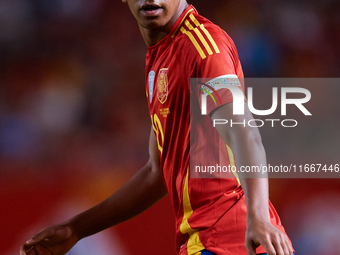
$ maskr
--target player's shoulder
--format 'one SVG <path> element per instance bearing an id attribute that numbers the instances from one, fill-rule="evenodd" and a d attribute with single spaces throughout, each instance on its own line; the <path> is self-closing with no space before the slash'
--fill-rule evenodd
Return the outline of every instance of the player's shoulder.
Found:
<path id="1" fill-rule="evenodd" d="M 190 54 L 198 57 L 204 59 L 215 54 L 225 53 L 230 54 L 230 52 L 236 50 L 235 46 L 232 40 L 226 32 L 217 25 L 200 15 L 196 13 L 191 13 L 185 17 L 178 28 L 178 31 L 176 37 L 176 47 L 180 49 L 182 53 L 185 52 L 190 52 Z"/>

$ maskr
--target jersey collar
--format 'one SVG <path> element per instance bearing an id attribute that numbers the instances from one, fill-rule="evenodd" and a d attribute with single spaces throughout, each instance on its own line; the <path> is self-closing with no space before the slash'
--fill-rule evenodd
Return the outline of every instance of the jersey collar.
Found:
<path id="1" fill-rule="evenodd" d="M 188 15 L 193 12 L 196 13 L 197 13 L 196 9 L 191 5 L 189 5 L 183 12 L 177 20 L 171 29 L 168 35 L 170 35 L 171 38 L 174 38 L 177 33 L 182 25 L 182 24 Z"/>
<path id="2" fill-rule="evenodd" d="M 161 41 L 154 45 L 147 47 L 148 50 L 151 50 L 156 48 L 160 45 L 163 44 L 164 41 L 175 37 L 176 33 L 177 34 L 186 18 L 190 13 L 197 13 L 196 9 L 191 5 L 189 5 L 183 12 L 176 21 L 169 32 Z"/>

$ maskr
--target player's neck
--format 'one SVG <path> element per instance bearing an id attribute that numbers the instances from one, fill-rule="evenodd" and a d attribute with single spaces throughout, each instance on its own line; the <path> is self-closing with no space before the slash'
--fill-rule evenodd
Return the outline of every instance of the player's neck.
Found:
<path id="1" fill-rule="evenodd" d="M 143 38 L 147 46 L 148 47 L 152 46 L 156 44 L 162 40 L 169 32 L 179 17 L 188 6 L 189 6 L 185 0 L 184 5 L 180 5 L 178 10 L 176 13 L 168 23 L 163 27 L 158 28 L 154 29 L 148 29 L 143 27 L 139 25 L 140 30 Z"/>
<path id="2" fill-rule="evenodd" d="M 164 29 L 147 29 L 140 26 L 140 30 L 143 38 L 147 47 L 153 46 L 154 45 L 161 41 L 168 33 L 170 31 L 171 27 L 170 28 L 169 30 L 162 28 Z"/>

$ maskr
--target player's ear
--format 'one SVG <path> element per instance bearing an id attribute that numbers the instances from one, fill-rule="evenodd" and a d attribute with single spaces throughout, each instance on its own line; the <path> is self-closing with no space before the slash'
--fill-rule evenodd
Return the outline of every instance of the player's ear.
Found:
<path id="1" fill-rule="evenodd" d="M 123 3 L 126 3 L 128 1 L 126 0 L 122 0 Z"/>

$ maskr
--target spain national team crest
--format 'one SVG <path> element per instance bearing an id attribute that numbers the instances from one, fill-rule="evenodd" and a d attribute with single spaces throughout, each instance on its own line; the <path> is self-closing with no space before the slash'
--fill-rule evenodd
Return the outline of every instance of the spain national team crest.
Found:
<path id="1" fill-rule="evenodd" d="M 161 102 L 159 103 L 165 104 L 163 103 L 167 100 L 168 94 L 168 78 L 167 76 L 168 68 L 161 68 L 159 72 L 157 82 L 157 92 L 158 100 Z"/>

